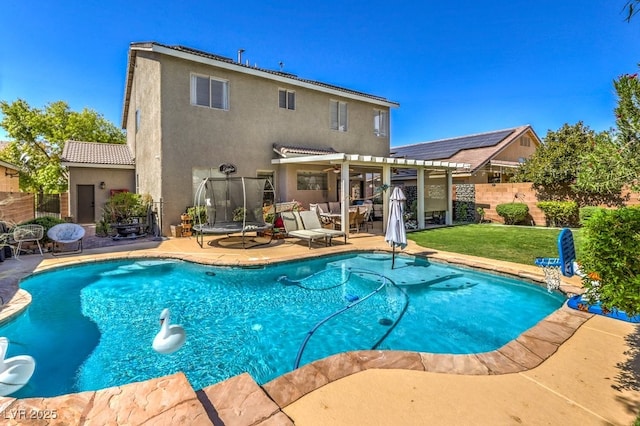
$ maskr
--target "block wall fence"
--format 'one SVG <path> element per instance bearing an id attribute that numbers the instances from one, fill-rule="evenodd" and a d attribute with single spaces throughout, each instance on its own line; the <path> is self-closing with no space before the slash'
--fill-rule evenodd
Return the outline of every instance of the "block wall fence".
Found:
<path id="1" fill-rule="evenodd" d="M 12 224 L 19 224 L 31 220 L 35 218 L 35 195 L 30 193 L 16 192 L 0 192 L 0 220 Z M 60 193 L 60 204 L 61 218 L 65 218 L 68 214 L 69 208 L 69 193 Z"/>
<path id="2" fill-rule="evenodd" d="M 35 216 L 34 194 L 17 192 L 0 192 L 0 220 L 12 224 L 16 224 L 33 219 Z"/>
<path id="3" fill-rule="evenodd" d="M 476 207 L 482 207 L 485 212 L 485 219 L 494 222 L 504 223 L 503 219 L 496 213 L 496 205 L 501 204 L 515 202 L 522 202 L 528 205 L 531 218 L 534 226 L 546 226 L 546 222 L 544 214 L 536 205 L 538 201 L 535 191 L 532 188 L 531 183 L 499 183 L 495 184 L 475 184 L 475 199 Z M 639 194 L 631 194 L 630 199 L 625 205 L 640 205 Z M 457 185 L 454 184 L 453 193 L 453 199 L 457 201 Z"/>

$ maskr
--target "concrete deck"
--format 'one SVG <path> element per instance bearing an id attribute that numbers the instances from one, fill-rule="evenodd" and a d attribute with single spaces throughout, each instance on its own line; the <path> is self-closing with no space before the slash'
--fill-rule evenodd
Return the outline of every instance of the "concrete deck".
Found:
<path id="1" fill-rule="evenodd" d="M 513 341 L 494 352 L 470 355 L 439 355 L 413 352 L 369 351 L 352 352 L 317 361 L 260 386 L 247 373 L 200 390 L 192 389 L 184 375 L 179 374 L 124 386 L 51 398 L 0 398 L 0 418 L 4 424 L 145 424 L 306 425 L 410 425 L 497 424 L 630 425 L 640 411 L 640 330 L 636 325 L 580 312 L 563 307 Z M 213 244 L 200 248 L 193 238 L 137 242 L 87 250 L 80 256 L 59 257 L 27 255 L 0 264 L 0 296 L 6 303 L 0 311 L 0 321 L 16 314 L 29 303 L 29 295 L 18 290 L 18 281 L 27 274 L 66 264 L 124 257 L 173 257 L 201 263 L 222 265 L 261 264 L 354 250 L 390 250 L 381 235 L 352 234 L 348 244 L 335 243 L 333 247 L 314 246 L 311 250 L 297 239 L 278 240 L 267 246 L 244 249 L 233 241 L 207 237 Z M 404 252 L 541 281 L 543 276 L 537 267 L 427 250 L 411 243 Z M 564 281 L 562 288 L 567 293 L 580 292 L 579 280 Z"/>

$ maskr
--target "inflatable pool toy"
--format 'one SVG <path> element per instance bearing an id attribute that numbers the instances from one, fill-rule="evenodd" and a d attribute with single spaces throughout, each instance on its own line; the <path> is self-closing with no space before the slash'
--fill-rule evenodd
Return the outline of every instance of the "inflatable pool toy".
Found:
<path id="1" fill-rule="evenodd" d="M 582 295 L 572 296 L 567 302 L 567 305 L 571 308 L 582 311 L 600 315 L 633 323 L 640 323 L 640 314 L 630 318 L 624 311 L 614 309 L 614 310 L 609 311 L 602 308 L 599 302 L 592 304 L 588 303 L 582 299 Z"/>
<path id="2" fill-rule="evenodd" d="M 163 354 L 170 354 L 180 349 L 185 342 L 186 338 L 186 333 L 182 326 L 178 325 L 170 325 L 170 320 L 169 309 L 165 309 L 161 312 L 160 321 L 161 326 L 160 330 L 155 337 L 152 344 L 153 349 L 157 352 Z"/>
<path id="3" fill-rule="evenodd" d="M 26 355 L 22 355 L 16 356 L 6 359 L 5 358 L 9 343 L 9 340 L 5 337 L 0 337 L 0 396 L 7 396 L 19 390 L 27 384 L 34 372 L 35 368 L 35 361 L 33 357 Z"/>

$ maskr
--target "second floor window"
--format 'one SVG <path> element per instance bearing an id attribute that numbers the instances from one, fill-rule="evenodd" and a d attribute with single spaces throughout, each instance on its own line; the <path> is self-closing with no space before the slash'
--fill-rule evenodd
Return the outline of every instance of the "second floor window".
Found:
<path id="1" fill-rule="evenodd" d="M 218 109 L 229 110 L 228 89 L 228 81 L 200 75 L 191 75 L 191 104 L 194 105 L 203 106 Z"/>
<path id="2" fill-rule="evenodd" d="M 388 120 L 388 115 L 386 111 L 382 110 L 374 110 L 374 134 L 377 136 L 387 136 Z"/>
<path id="3" fill-rule="evenodd" d="M 279 89 L 279 107 L 284 109 L 295 110 L 295 92 L 283 89 Z"/>
<path id="4" fill-rule="evenodd" d="M 330 122 L 331 129 L 346 132 L 347 130 L 347 103 L 332 100 L 330 103 L 330 114 L 331 124 Z"/>

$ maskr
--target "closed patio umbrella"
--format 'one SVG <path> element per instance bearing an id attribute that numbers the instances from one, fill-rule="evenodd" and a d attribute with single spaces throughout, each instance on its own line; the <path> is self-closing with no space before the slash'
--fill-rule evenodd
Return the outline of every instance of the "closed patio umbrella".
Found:
<path id="1" fill-rule="evenodd" d="M 406 233 L 403 214 L 404 207 L 403 206 L 406 198 L 400 187 L 395 187 L 390 198 L 390 212 L 385 236 L 385 240 L 393 247 L 392 256 L 392 270 L 395 263 L 395 251 L 396 245 L 402 249 L 406 247 L 407 243 Z"/>

